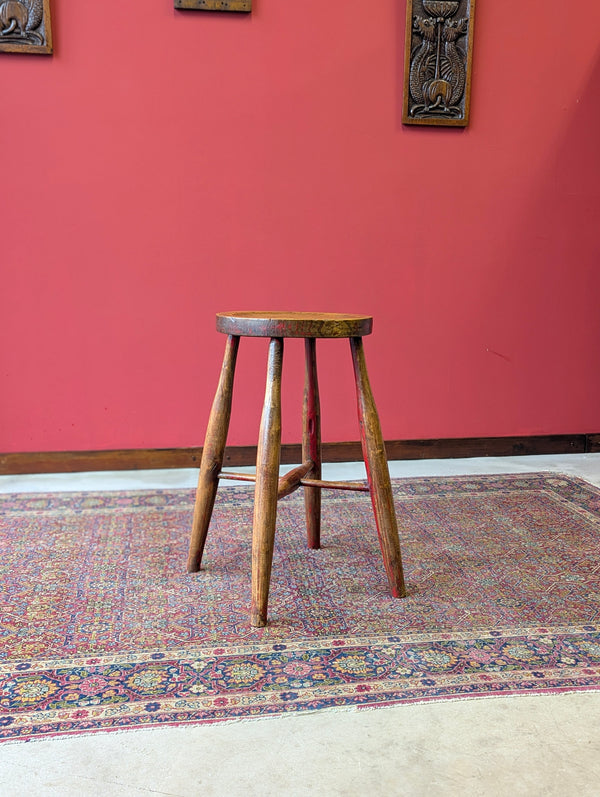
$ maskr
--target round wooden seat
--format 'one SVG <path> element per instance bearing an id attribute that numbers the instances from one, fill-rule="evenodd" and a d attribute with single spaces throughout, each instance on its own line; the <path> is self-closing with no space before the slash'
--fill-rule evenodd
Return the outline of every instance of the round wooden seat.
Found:
<path id="1" fill-rule="evenodd" d="M 372 330 L 372 317 L 368 316 L 327 313 L 250 311 L 252 312 L 240 312 L 218 313 L 216 327 L 218 331 L 230 335 L 255 337 L 288 338 L 343 338 L 360 337 L 370 334 Z"/>

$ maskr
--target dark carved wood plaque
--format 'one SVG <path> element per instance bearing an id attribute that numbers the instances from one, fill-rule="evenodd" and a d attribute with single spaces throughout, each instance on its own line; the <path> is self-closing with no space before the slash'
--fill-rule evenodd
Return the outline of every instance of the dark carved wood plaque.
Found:
<path id="1" fill-rule="evenodd" d="M 404 124 L 458 126 L 467 126 L 469 119 L 475 0 L 407 0 L 404 99 L 402 120 Z"/>
<path id="2" fill-rule="evenodd" d="M 0 0 L 0 52 L 17 52 L 45 54 L 52 54 L 52 42 L 49 0 Z"/>
<path id="3" fill-rule="evenodd" d="M 252 10 L 252 0 L 174 0 L 175 9 L 188 9 L 212 11 L 226 11 L 249 12 Z"/>

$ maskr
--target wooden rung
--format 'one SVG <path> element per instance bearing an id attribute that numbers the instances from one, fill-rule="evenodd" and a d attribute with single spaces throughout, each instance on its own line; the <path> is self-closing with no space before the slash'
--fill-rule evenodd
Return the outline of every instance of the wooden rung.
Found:
<path id="1" fill-rule="evenodd" d="M 354 482 L 339 482 L 319 480 L 301 478 L 296 486 L 294 478 L 294 486 L 291 490 L 280 494 L 281 487 L 284 480 L 289 479 L 297 472 L 304 469 L 304 465 L 291 471 L 279 480 L 278 498 L 288 494 L 300 486 L 313 487 L 317 487 L 325 489 L 331 489 L 364 492 L 369 492 L 369 487 L 363 484 Z M 256 478 L 255 474 L 247 474 L 231 472 L 221 472 L 218 477 L 220 479 L 229 479 L 238 481 L 255 482 Z"/>
<path id="2" fill-rule="evenodd" d="M 352 482 L 340 482 L 306 479 L 301 479 L 301 486 L 314 487 L 318 487 L 326 489 L 332 489 L 365 492 L 369 492 L 369 487 L 363 484 Z"/>
<path id="3" fill-rule="evenodd" d="M 314 465 L 312 461 L 308 460 L 301 465 L 293 469 L 279 479 L 278 488 L 278 499 L 285 497 L 293 492 L 301 486 L 303 477 L 305 476 L 313 469 Z"/>
<path id="4" fill-rule="evenodd" d="M 218 476 L 219 479 L 229 479 L 239 481 L 256 482 L 256 474 L 249 474 L 230 472 L 220 472 Z"/>

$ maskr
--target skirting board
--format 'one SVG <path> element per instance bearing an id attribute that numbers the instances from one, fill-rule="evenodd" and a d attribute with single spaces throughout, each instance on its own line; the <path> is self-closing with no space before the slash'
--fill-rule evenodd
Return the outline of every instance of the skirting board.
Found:
<path id="1" fill-rule="evenodd" d="M 202 448 L 191 448 L 53 452 L 29 452 L 0 454 L 0 475 L 119 470 L 199 468 Z M 431 459 L 600 452 L 600 434 L 581 434 L 577 435 L 564 435 L 423 440 L 405 440 L 385 441 L 388 460 L 408 460 Z M 323 443 L 322 455 L 325 462 L 342 462 L 363 460 L 360 442 L 341 442 L 337 443 Z M 235 446 L 226 449 L 224 467 L 252 466 L 256 462 L 256 446 Z M 297 444 L 283 444 L 281 452 L 282 465 L 301 462 L 301 446 Z"/>

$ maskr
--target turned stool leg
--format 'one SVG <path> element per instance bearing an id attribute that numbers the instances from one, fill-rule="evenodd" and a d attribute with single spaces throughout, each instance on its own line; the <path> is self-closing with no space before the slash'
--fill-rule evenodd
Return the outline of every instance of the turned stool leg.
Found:
<path id="1" fill-rule="evenodd" d="M 303 439 L 302 448 L 303 462 L 312 461 L 313 466 L 306 478 L 321 480 L 322 476 L 321 453 L 321 437 L 320 408 L 316 356 L 316 338 L 305 338 L 305 359 L 306 363 L 303 414 Z M 321 499 L 321 487 L 304 487 L 305 506 L 308 546 L 312 549 L 320 549 Z"/>
<path id="2" fill-rule="evenodd" d="M 252 589 L 251 626 L 262 627 L 267 624 L 267 610 L 277 511 L 281 432 L 281 382 L 283 351 L 283 338 L 272 338 L 270 342 L 265 398 L 258 441 L 253 528 L 252 561 Z"/>
<path id="3" fill-rule="evenodd" d="M 218 486 L 218 478 L 222 465 L 230 418 L 235 367 L 240 336 L 229 335 L 227 340 L 221 373 L 208 424 L 201 462 L 187 566 L 188 573 L 199 571 Z"/>
<path id="4" fill-rule="evenodd" d="M 362 337 L 352 337 L 350 341 L 355 375 L 362 446 L 381 549 L 391 592 L 394 597 L 404 597 L 406 593 L 393 497 L 383 439 L 378 416 L 367 373 Z"/>

